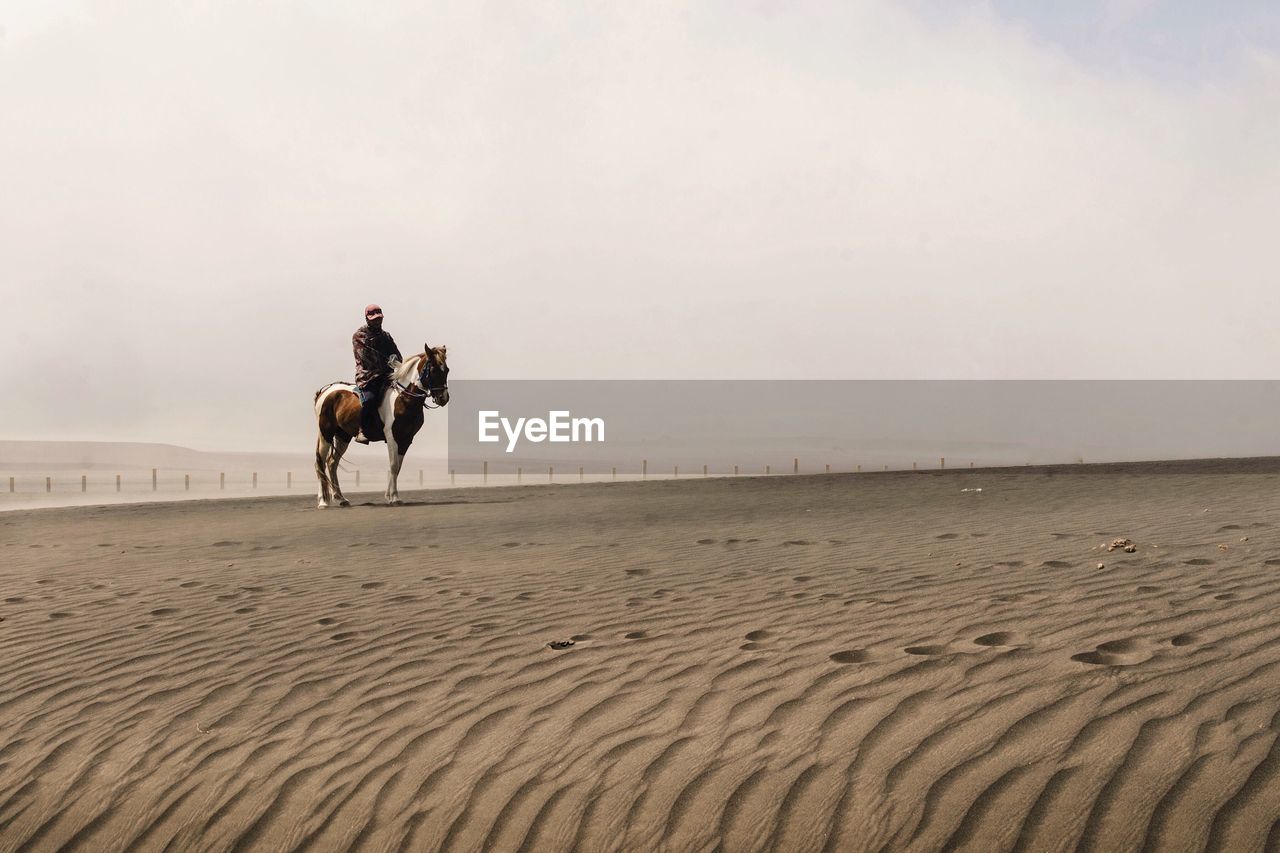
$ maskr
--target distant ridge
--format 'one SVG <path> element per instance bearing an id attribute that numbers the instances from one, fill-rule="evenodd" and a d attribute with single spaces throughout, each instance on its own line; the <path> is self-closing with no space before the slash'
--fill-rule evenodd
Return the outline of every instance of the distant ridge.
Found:
<path id="1" fill-rule="evenodd" d="M 192 472 L 255 468 L 262 470 L 278 469 L 282 470 L 309 471 L 313 463 L 313 457 L 308 448 L 297 453 L 203 451 L 166 443 L 130 442 L 56 441 L 0 440 L 0 470 L 16 472 L 30 471 L 91 470 L 180 469 Z M 376 453 L 377 458 L 386 459 L 380 444 Z M 365 450 L 370 459 L 376 458 L 371 451 Z"/>

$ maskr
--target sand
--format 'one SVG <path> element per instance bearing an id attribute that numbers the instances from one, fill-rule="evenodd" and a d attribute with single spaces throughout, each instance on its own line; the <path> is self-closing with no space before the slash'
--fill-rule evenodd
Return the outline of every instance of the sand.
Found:
<path id="1" fill-rule="evenodd" d="M 0 849 L 717 850 L 1245 850 L 1280 845 L 1280 461 L 1247 461 L 653 482 L 421 492 L 409 507 L 315 511 L 312 496 L 0 513 Z M 1119 537 L 1133 540 L 1135 553 L 1099 547 Z"/>

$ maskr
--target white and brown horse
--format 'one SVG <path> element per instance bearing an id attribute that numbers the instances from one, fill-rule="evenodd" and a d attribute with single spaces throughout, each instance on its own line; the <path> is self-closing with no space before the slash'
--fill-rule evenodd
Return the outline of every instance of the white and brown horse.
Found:
<path id="1" fill-rule="evenodd" d="M 448 404 L 446 346 L 432 347 L 424 345 L 425 352 L 408 358 L 396 365 L 379 406 L 389 457 L 389 474 L 385 498 L 390 505 L 399 505 L 397 479 L 406 452 L 424 422 L 424 411 L 428 398 L 438 407 Z M 349 383 L 333 383 L 316 392 L 315 405 L 318 427 L 315 470 L 319 481 L 318 508 L 324 508 L 333 503 L 343 507 L 351 505 L 342 493 L 338 481 L 338 466 L 352 439 L 359 432 L 361 406 L 356 386 Z"/>

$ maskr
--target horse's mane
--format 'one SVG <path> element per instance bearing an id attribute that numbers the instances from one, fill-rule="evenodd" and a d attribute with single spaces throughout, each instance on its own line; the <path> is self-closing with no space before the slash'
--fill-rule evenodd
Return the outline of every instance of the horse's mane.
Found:
<path id="1" fill-rule="evenodd" d="M 416 380 L 420 372 L 421 362 L 428 354 L 424 352 L 410 356 L 402 360 L 398 366 L 392 371 L 393 380 L 406 384 Z M 443 345 L 432 349 L 442 363 L 447 350 Z"/>
<path id="2" fill-rule="evenodd" d="M 425 356 L 425 353 L 422 353 L 410 356 L 399 363 L 393 371 L 392 375 L 394 380 L 406 384 L 416 379 L 419 372 L 418 368 L 421 361 Z"/>

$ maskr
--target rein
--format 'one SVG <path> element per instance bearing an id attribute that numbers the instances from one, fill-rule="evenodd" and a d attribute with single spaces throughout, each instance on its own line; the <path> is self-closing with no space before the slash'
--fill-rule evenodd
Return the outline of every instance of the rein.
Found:
<path id="1" fill-rule="evenodd" d="M 420 403 L 425 411 L 443 408 L 439 405 L 429 405 L 430 394 L 448 390 L 447 384 L 433 388 L 425 387 L 425 372 L 418 375 L 418 380 L 424 384 L 414 382 L 407 385 L 399 380 L 392 380 L 392 384 L 400 394 Z"/>

